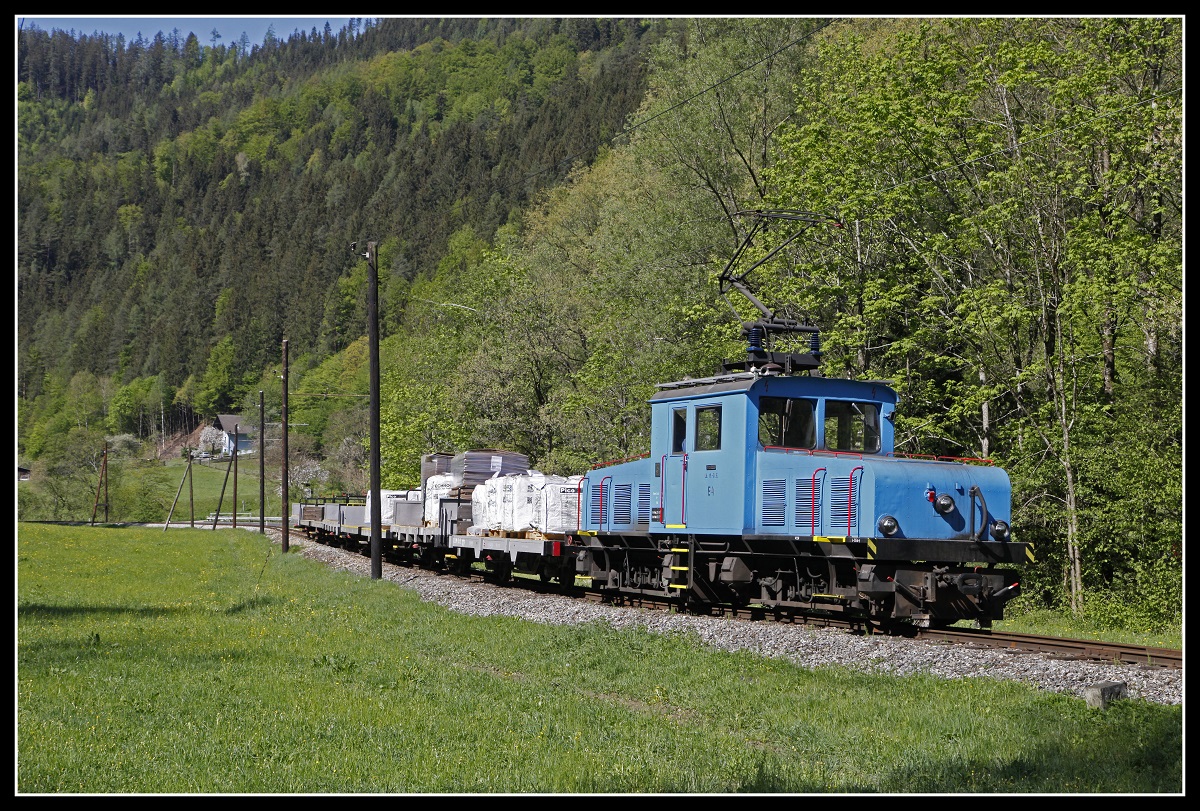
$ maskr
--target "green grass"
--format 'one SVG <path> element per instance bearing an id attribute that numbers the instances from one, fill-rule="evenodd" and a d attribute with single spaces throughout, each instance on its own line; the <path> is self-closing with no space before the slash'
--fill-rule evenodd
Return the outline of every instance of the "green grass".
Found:
<path id="1" fill-rule="evenodd" d="M 168 460 L 166 467 L 173 483 L 170 497 L 173 501 L 177 491 L 179 496 L 172 519 L 173 524 L 183 518 L 186 522 L 190 513 L 189 497 L 194 499 L 195 511 L 198 520 L 214 512 L 220 503 L 222 514 L 228 514 L 234 507 L 234 476 L 226 461 L 216 462 L 193 462 L 191 492 L 184 478 L 186 460 Z M 236 509 L 239 513 L 250 512 L 257 518 L 259 510 L 259 491 L 258 462 L 256 458 L 239 458 L 238 465 Z M 280 508 L 278 470 L 268 470 L 266 486 L 266 514 L 278 516 Z"/>
<path id="2" fill-rule="evenodd" d="M 1011 681 L 861 675 L 836 668 L 806 670 L 781 661 L 705 648 L 689 635 L 660 636 L 598 624 L 548 626 L 505 617 L 475 617 L 451 613 L 388 581 L 353 576 L 278 550 L 254 532 L 18 525 L 17 793 L 1179 793 L 1182 789 L 1182 709 L 1127 699 L 1098 710 L 1077 697 L 1045 693 Z"/>
<path id="3" fill-rule="evenodd" d="M 1014 610 L 1010 607 L 1005 620 L 994 622 L 993 629 L 997 631 L 1051 635 L 1066 638 L 1102 641 L 1182 650 L 1183 644 L 1183 627 L 1176 627 L 1158 632 L 1146 632 L 1100 626 L 1083 618 L 1074 618 L 1044 609 L 1026 611 Z"/>

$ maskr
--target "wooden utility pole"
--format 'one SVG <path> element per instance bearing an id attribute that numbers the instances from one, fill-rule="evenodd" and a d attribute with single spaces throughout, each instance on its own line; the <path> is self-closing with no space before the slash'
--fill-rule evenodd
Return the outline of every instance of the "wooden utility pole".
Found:
<path id="1" fill-rule="evenodd" d="M 264 393 L 261 389 L 259 395 L 259 475 L 260 479 L 259 496 L 260 501 L 259 522 L 260 534 L 265 534 L 265 429 L 264 406 Z"/>
<path id="2" fill-rule="evenodd" d="M 233 455 L 233 479 L 232 516 L 232 527 L 236 529 L 237 525 L 238 496 L 237 496 L 239 440 L 240 424 L 235 423 Z"/>
<path id="3" fill-rule="evenodd" d="M 282 543 L 282 552 L 287 553 L 289 549 L 290 506 L 288 496 L 288 342 L 286 338 L 282 342 L 282 405 L 281 414 L 282 436 L 281 493 Z"/>
<path id="4" fill-rule="evenodd" d="M 188 451 L 188 461 L 176 495 L 164 525 L 164 533 L 169 526 L 172 516 L 185 482 L 186 481 L 190 484 L 192 460 L 192 454 L 190 448 Z M 194 506 L 193 508 L 193 529 L 194 527 Z"/>
<path id="5" fill-rule="evenodd" d="M 223 483 L 222 489 L 220 494 L 217 508 L 214 517 L 212 529 L 216 529 L 219 518 L 220 511 L 223 504 L 223 499 L 226 487 L 228 483 L 230 472 L 234 465 L 236 458 L 236 453 L 227 465 L 226 474 Z"/>
<path id="6" fill-rule="evenodd" d="M 93 510 L 90 524 L 94 525 L 99 504 L 100 494 L 102 487 L 104 494 L 104 522 L 108 523 L 108 497 L 107 474 L 107 441 L 105 441 L 102 456 L 101 468 Z"/>
<path id="7" fill-rule="evenodd" d="M 368 263 L 368 328 L 370 363 L 370 437 L 371 537 L 370 546 L 372 579 L 382 578 L 381 544 L 380 409 L 379 339 L 378 332 L 378 289 L 376 243 L 368 242 L 366 256 Z"/>

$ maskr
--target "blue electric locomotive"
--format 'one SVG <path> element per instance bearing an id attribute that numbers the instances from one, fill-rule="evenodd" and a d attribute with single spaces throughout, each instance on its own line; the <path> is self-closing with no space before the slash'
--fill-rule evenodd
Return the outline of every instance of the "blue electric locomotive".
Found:
<path id="1" fill-rule="evenodd" d="M 1010 481 L 1004 470 L 963 460 L 905 459 L 894 455 L 895 392 L 884 383 L 774 374 L 769 367 L 661 385 L 652 400 L 651 452 L 646 457 L 589 471 L 584 486 L 585 509 L 578 541 L 589 548 L 587 572 L 593 584 L 620 594 L 675 594 L 691 607 L 759 604 L 775 611 L 840 611 L 886 624 L 900 620 L 927 626 L 973 618 L 983 627 L 1002 617 L 1004 603 L 1019 592 L 1014 572 L 998 566 L 1032 559 L 1032 547 L 1010 540 Z"/>

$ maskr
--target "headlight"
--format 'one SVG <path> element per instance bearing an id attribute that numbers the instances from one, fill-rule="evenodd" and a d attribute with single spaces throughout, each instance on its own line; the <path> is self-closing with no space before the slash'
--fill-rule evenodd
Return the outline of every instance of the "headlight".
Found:
<path id="1" fill-rule="evenodd" d="M 893 516 L 887 515 L 883 515 L 879 520 L 877 525 L 880 532 L 886 536 L 891 536 L 895 534 L 898 529 L 898 522 Z"/>
<path id="2" fill-rule="evenodd" d="M 941 514 L 946 515 L 954 511 L 955 507 L 955 503 L 953 497 L 947 493 L 943 493 L 938 495 L 934 503 L 936 511 Z"/>
<path id="3" fill-rule="evenodd" d="M 1011 530 L 1009 524 L 1003 521 L 996 521 L 992 526 L 991 531 L 992 537 L 998 541 L 1007 541 L 1011 534 Z"/>

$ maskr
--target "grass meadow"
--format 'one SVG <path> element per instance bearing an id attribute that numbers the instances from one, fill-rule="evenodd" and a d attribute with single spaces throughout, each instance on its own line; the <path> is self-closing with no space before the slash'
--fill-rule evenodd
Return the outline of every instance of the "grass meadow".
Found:
<path id="1" fill-rule="evenodd" d="M 834 668 L 810 670 L 748 653 L 715 651 L 686 634 L 663 636 L 602 625 L 549 626 L 512 618 L 457 615 L 393 583 L 331 570 L 248 531 L 17 524 L 16 794 L 488 794 L 1182 793 L 1183 709 L 1127 699 L 1096 710 L 1080 699 L 1010 682 L 864 675 Z"/>
<path id="2" fill-rule="evenodd" d="M 214 513 L 219 505 L 223 516 L 235 511 L 239 514 L 239 525 L 245 522 L 257 528 L 260 498 L 259 469 L 257 457 L 239 458 L 236 482 L 236 502 L 235 497 L 235 480 L 231 466 L 225 461 L 193 461 L 190 484 L 186 479 L 186 460 L 171 460 L 165 465 L 172 487 L 170 494 L 172 500 L 178 495 L 171 521 L 172 526 L 188 523 L 194 509 L 197 523 L 203 523 L 204 518 Z M 266 516 L 280 516 L 279 482 L 268 477 L 265 493 Z M 169 513 L 171 503 L 163 499 Z M 253 518 L 242 518 L 249 513 Z"/>
<path id="3" fill-rule="evenodd" d="M 112 462 L 109 467 L 107 489 L 98 476 L 69 483 L 37 477 L 18 483 L 18 498 L 21 517 L 33 521 L 66 521 L 92 523 L 93 510 L 96 523 L 162 523 L 170 515 L 171 526 L 205 524 L 205 519 L 219 508 L 223 517 L 237 511 L 239 527 L 244 523 L 257 527 L 260 510 L 260 489 L 265 506 L 263 516 L 277 518 L 282 514 L 278 468 L 267 469 L 265 487 L 260 487 L 258 456 L 247 455 L 238 459 L 236 477 L 229 460 L 195 460 L 188 473 L 186 460 Z M 109 510 L 104 510 L 106 496 Z"/>

